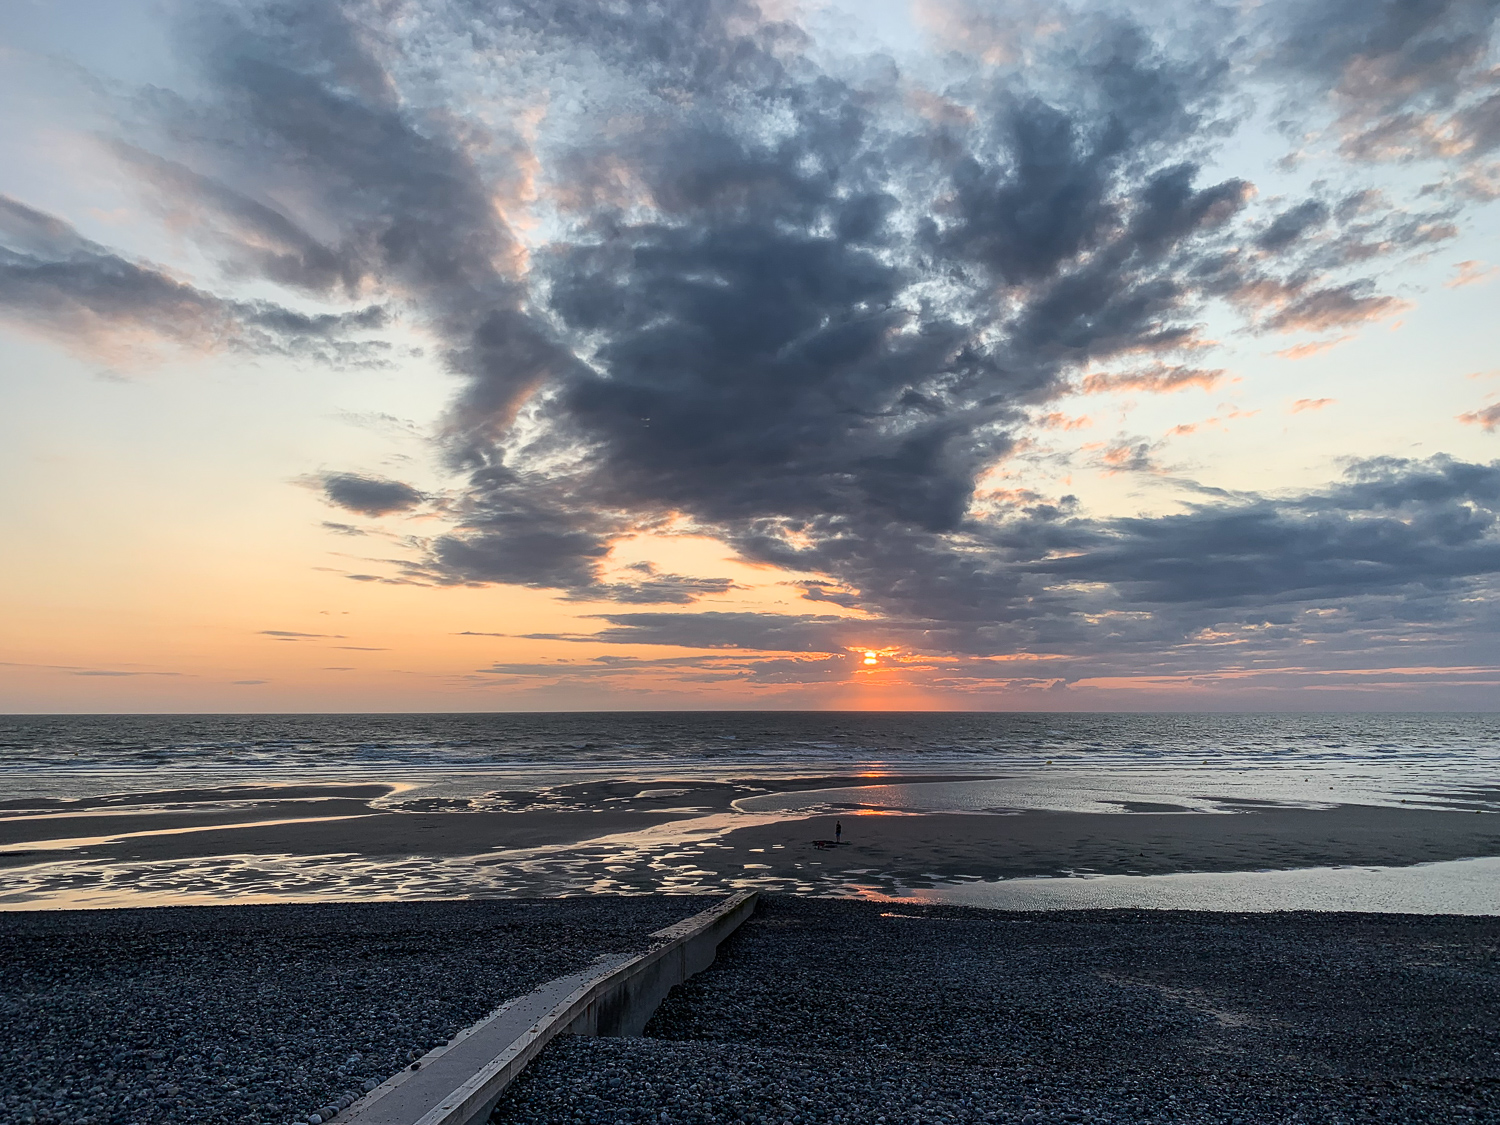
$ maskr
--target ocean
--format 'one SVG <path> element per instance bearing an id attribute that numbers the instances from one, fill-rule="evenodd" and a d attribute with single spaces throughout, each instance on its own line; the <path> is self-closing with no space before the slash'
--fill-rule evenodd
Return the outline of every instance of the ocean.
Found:
<path id="1" fill-rule="evenodd" d="M 1408 767 L 1492 768 L 1500 758 L 1500 714 L 1260 714 L 763 712 L 451 713 L 447 714 L 0 716 L 0 769 L 5 776 L 46 777 L 151 775 L 161 770 L 224 772 L 271 779 L 330 771 L 484 771 L 821 769 L 872 765 L 894 770 L 979 769 L 1063 759 L 1109 765 L 1194 763 L 1207 758 L 1238 769 L 1276 768 L 1295 763 L 1353 762 Z"/>

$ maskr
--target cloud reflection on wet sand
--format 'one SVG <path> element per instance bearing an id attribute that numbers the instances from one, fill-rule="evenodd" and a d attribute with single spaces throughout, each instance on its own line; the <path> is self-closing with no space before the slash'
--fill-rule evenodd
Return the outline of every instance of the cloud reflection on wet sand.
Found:
<path id="1" fill-rule="evenodd" d="M 746 886 L 814 894 L 900 896 L 1030 877 L 1081 874 L 1141 877 L 1352 865 L 1408 865 L 1500 854 L 1497 794 L 1465 776 L 1389 774 L 1377 785 L 1367 772 L 1319 771 L 1314 786 L 1305 769 L 1256 774 L 1253 785 L 1214 769 L 1121 779 L 1109 790 L 1094 771 L 1017 772 L 1009 777 L 632 778 L 498 789 L 496 773 L 405 783 L 355 801 L 335 785 L 300 784 L 294 800 L 267 786 L 260 820 L 245 787 L 193 790 L 198 803 L 154 793 L 87 798 L 85 806 L 111 805 L 97 820 L 60 813 L 58 801 L 0 822 L 0 909 L 337 899 L 396 899 L 587 894 L 708 893 Z M 339 816 L 287 816 L 289 810 L 329 812 L 336 800 Z M 63 836 L 87 824 L 94 836 Z M 838 820 L 845 822 L 842 842 L 833 841 Z"/>

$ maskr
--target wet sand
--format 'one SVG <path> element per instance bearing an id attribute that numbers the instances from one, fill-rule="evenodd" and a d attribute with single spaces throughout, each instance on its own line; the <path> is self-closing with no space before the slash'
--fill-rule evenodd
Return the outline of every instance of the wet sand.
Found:
<path id="1" fill-rule="evenodd" d="M 156 862 L 233 855 L 343 855 L 370 858 L 405 856 L 468 856 L 530 848 L 581 843 L 597 837 L 640 830 L 675 819 L 690 819 L 693 814 L 586 811 L 499 813 L 400 813 L 360 811 L 333 815 L 313 823 L 290 818 L 319 816 L 316 804 L 289 811 L 288 819 L 256 817 L 243 825 L 199 829 L 195 814 L 160 814 L 150 821 L 155 834 L 119 838 L 116 834 L 141 818 L 91 824 L 100 834 L 89 838 L 81 829 L 57 840 L 35 839 L 22 849 L 0 852 L 0 868 L 70 859 L 105 862 Z M 12 833 L 21 835 L 40 826 L 0 825 L 0 839 L 8 843 Z M 70 848 L 61 845 L 81 838 L 89 841 Z"/>
<path id="2" fill-rule="evenodd" d="M 448 897 L 595 892 L 708 892 L 749 885 L 807 893 L 898 894 L 947 882 L 1081 874 L 1149 875 L 1351 866 L 1397 866 L 1500 855 L 1500 818 L 1477 793 L 1432 795 L 1440 807 L 1345 804 L 1316 808 L 1217 798 L 1217 812 L 1177 812 L 1166 802 L 1115 803 L 1128 811 L 902 812 L 854 807 L 837 813 L 845 832 L 835 846 L 835 813 L 741 811 L 736 802 L 758 795 L 955 779 L 827 777 L 707 781 L 667 777 L 659 780 L 611 780 L 457 797 L 396 785 L 239 786 L 106 795 L 73 802 L 44 799 L 0 814 L 0 860 L 6 905 L 119 904 L 139 888 L 142 903 L 261 897 Z"/>
<path id="3" fill-rule="evenodd" d="M 48 798 L 8 802 L 0 811 L 0 868 L 66 860 L 110 862 L 163 861 L 230 855 L 468 856 L 577 843 L 730 810 L 733 800 L 750 794 L 818 789 L 859 784 L 860 778 L 841 776 L 744 782 L 708 782 L 678 779 L 589 782 L 543 790 L 494 791 L 474 800 L 415 795 L 404 800 L 397 785 L 243 786 L 104 795 L 71 801 Z M 949 780 L 923 776 L 918 781 Z"/>
<path id="4" fill-rule="evenodd" d="M 861 872 L 876 872 L 914 886 L 931 882 L 933 877 L 986 879 L 1075 874 L 1163 874 L 1188 871 L 1223 871 L 1355 865 L 1403 865 L 1500 854 L 1500 815 L 1363 806 L 1338 806 L 1329 809 L 1261 808 L 1230 814 L 1026 812 L 1008 815 L 956 814 L 843 816 L 843 844 L 829 848 L 835 819 L 825 816 L 803 821 L 749 827 L 726 834 L 721 841 L 737 860 L 769 863 L 773 872 L 795 863 L 819 865 L 826 876 L 859 882 Z M 823 847 L 809 843 L 810 828 L 826 841 Z"/>
<path id="5" fill-rule="evenodd" d="M 34 796 L 0 802 L 0 814 L 60 813 L 94 809 L 215 802 L 283 801 L 310 798 L 342 797 L 363 800 L 383 797 L 397 790 L 397 786 L 389 784 L 284 784 L 280 785 L 242 785 L 125 792 L 73 798 Z"/>
<path id="6" fill-rule="evenodd" d="M 342 799 L 258 803 L 246 808 L 154 809 L 104 814 L 93 812 L 68 812 L 0 818 L 0 848 L 19 849 L 28 844 L 44 851 L 71 850 L 64 841 L 149 833 L 180 833 L 218 829 L 250 829 L 262 823 L 321 818 L 332 820 L 370 815 L 370 808 L 362 801 Z"/>

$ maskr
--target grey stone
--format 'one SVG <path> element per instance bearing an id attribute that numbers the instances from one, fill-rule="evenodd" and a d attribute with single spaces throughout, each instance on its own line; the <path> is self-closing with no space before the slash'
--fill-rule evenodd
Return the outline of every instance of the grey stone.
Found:
<path id="1" fill-rule="evenodd" d="M 1500 969 L 1488 952 L 1500 939 L 1498 919 L 1360 915 L 1238 915 L 1121 911 L 1020 914 L 773 896 L 721 951 L 718 963 L 670 995 L 641 1039 L 558 1039 L 497 1105 L 493 1125 L 568 1125 L 572 1122 L 697 1121 L 705 1125 L 858 1122 L 1052 1125 L 1067 1120 L 1139 1125 L 1226 1125 L 1231 1121 L 1500 1121 L 1500 1056 L 1487 1012 L 1500 1007 Z"/>
<path id="2" fill-rule="evenodd" d="M 510 997 L 588 963 L 597 956 L 639 948 L 643 936 L 700 910 L 711 900 L 662 897 L 431 903 L 320 904 L 0 913 L 0 947 L 5 950 L 6 974 L 0 981 L 0 1122 L 121 1122 L 125 1125 L 175 1125 L 180 1121 L 306 1123 L 309 1110 L 338 1101 L 369 1074 L 369 1089 L 401 1069 L 416 1045 L 442 1042 Z M 39 1090 L 8 1102 L 11 1091 Z"/>

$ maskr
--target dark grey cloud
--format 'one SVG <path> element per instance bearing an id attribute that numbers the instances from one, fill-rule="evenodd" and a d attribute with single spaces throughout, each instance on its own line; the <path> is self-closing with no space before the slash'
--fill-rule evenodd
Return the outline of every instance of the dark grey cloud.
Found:
<path id="1" fill-rule="evenodd" d="M 998 527 L 975 526 L 966 552 L 929 535 L 822 545 L 802 551 L 794 564 L 837 574 L 853 589 L 870 620 L 770 613 L 663 613 L 607 615 L 599 632 L 564 639 L 778 652 L 844 653 L 870 646 L 961 658 L 951 674 L 967 680 L 1098 676 L 1122 665 L 1174 674 L 1254 660 L 1285 661 L 1290 648 L 1302 665 L 1377 655 L 1410 659 L 1417 641 L 1427 653 L 1446 648 L 1471 663 L 1493 665 L 1500 581 L 1500 462 L 1485 465 L 1435 458 L 1425 461 L 1379 459 L 1355 464 L 1338 487 L 1290 497 L 1240 496 L 1207 499 L 1179 515 L 1149 519 L 1087 520 L 1044 505 L 1018 511 Z M 788 562 L 784 545 L 744 542 L 741 549 L 771 561 Z M 985 664 L 990 656 L 1032 653 L 1031 661 Z"/>
<path id="2" fill-rule="evenodd" d="M 1440 104 L 1451 102 L 1461 92 L 1467 70 L 1483 62 L 1492 45 L 1492 35 L 1500 7 L 1494 0 L 1327 0 L 1317 4 L 1283 4 L 1272 6 L 1267 14 L 1277 22 L 1271 30 L 1277 41 L 1277 61 L 1329 83 L 1363 82 L 1350 93 L 1364 92 L 1368 98 L 1383 97 L 1388 110 L 1421 98 Z M 1368 72 L 1350 76 L 1350 67 L 1358 67 Z"/>
<path id="3" fill-rule="evenodd" d="M 555 639 L 667 645 L 698 648 L 728 648 L 763 651 L 833 653 L 851 647 L 859 630 L 846 619 L 831 615 L 748 612 L 699 611 L 688 613 L 629 613 L 596 615 L 607 624 L 597 632 L 585 634 L 526 634 L 527 639 Z"/>
<path id="4" fill-rule="evenodd" d="M 353 296 L 369 271 L 352 247 L 326 246 L 280 209 L 180 164 L 121 141 L 105 141 L 143 188 L 143 199 L 177 225 L 194 224 L 201 240 L 219 249 L 228 272 L 264 278 L 299 289 L 321 293 L 338 288 Z"/>
<path id="5" fill-rule="evenodd" d="M 477 670 L 476 676 L 500 683 L 533 686 L 542 680 L 554 685 L 578 685 L 605 682 L 626 686 L 646 675 L 670 685 L 688 686 L 745 684 L 796 687 L 845 681 L 860 658 L 849 654 L 784 658 L 705 656 L 643 658 L 609 655 L 583 660 L 560 659 L 546 662 L 500 662 Z"/>
<path id="6" fill-rule="evenodd" d="M 193 674 L 174 671 L 151 671 L 84 668 L 79 666 L 46 664 L 26 662 L 0 661 L 0 666 L 7 667 L 64 672 L 72 675 L 94 677 L 110 677 L 156 676 L 173 677 L 191 676 Z"/>
<path id="7" fill-rule="evenodd" d="M 327 501 L 347 510 L 373 517 L 377 517 L 409 510 L 425 502 L 426 496 L 411 486 L 399 481 L 370 477 L 352 473 L 325 473 L 320 480 Z"/>
<path id="8" fill-rule="evenodd" d="M 1493 126 L 1500 80 L 1493 67 L 1494 36 L 1500 9 L 1495 0 L 1326 0 L 1315 4 L 1278 3 L 1262 8 L 1266 23 L 1263 32 L 1272 42 L 1265 59 L 1280 81 L 1293 80 L 1300 88 L 1329 98 L 1343 153 L 1355 159 L 1476 158 L 1493 151 L 1500 139 Z"/>
<path id="9" fill-rule="evenodd" d="M 576 600 L 592 600 L 602 596 L 609 600 L 630 604 L 691 603 L 704 596 L 728 593 L 736 584 L 728 578 L 700 578 L 660 572 L 652 563 L 635 563 L 624 568 L 633 578 L 594 584 L 573 594 Z"/>
<path id="10" fill-rule="evenodd" d="M 74 671 L 72 675 L 87 677 L 105 677 L 109 678 L 122 677 L 157 676 L 175 677 L 183 674 L 176 672 L 153 672 L 87 669 Z"/>
<path id="11" fill-rule="evenodd" d="M 817 602 L 826 602 L 848 608 L 854 608 L 860 604 L 860 596 L 857 591 L 842 589 L 831 583 L 818 580 L 811 580 L 799 584 L 804 599 Z"/>
<path id="12" fill-rule="evenodd" d="M 1465 201 L 1453 191 L 1402 203 L 1360 186 L 1260 201 L 1252 183 L 1206 172 L 1259 90 L 1274 84 L 1303 129 L 1334 123 L 1355 181 L 1372 158 L 1439 158 L 1432 128 L 1458 129 L 1466 162 L 1495 135 L 1489 71 L 1497 4 L 1488 0 L 1333 0 L 1201 13 L 1207 33 L 1179 35 L 1122 15 L 1064 13 L 1044 35 L 1011 29 L 1025 66 L 984 66 L 957 47 L 937 80 L 881 58 L 844 63 L 749 0 L 438 2 L 412 6 L 398 27 L 382 4 L 313 0 L 207 6 L 195 11 L 185 38 L 203 68 L 199 92 L 145 95 L 121 161 L 225 270 L 329 301 L 377 292 L 430 333 L 461 387 L 441 440 L 460 482 L 424 558 L 390 581 L 525 585 L 620 604 L 685 605 L 729 592 L 725 578 L 611 570 L 613 540 L 678 519 L 759 561 L 817 575 L 805 598 L 871 614 L 611 613 L 590 640 L 842 657 L 853 646 L 883 642 L 1040 686 L 1099 671 L 1115 658 L 1141 669 L 1357 637 L 1412 636 L 1440 621 L 1455 645 L 1471 643 L 1497 568 L 1491 467 L 1444 460 L 1363 462 L 1340 484 L 1293 497 L 1196 493 L 1179 514 L 1131 520 L 1089 518 L 1071 498 L 1029 502 L 994 517 L 975 504 L 976 479 L 1013 450 L 1034 408 L 1061 394 L 1212 389 L 1225 375 L 1202 336 L 1210 309 L 1226 309 L 1254 333 L 1345 332 L 1406 307 L 1382 282 L 1382 262 L 1427 251 L 1456 234 Z M 214 304 L 205 294 L 143 277 L 131 318 L 155 309 L 279 341 L 348 330 L 271 307 Z M 346 472 L 322 478 L 331 502 L 372 516 L 415 507 L 424 495 L 401 483 Z M 107 251 L 24 215 L 16 256 L 108 273 Z M 1162 473 L 1151 441 L 1130 439 L 1098 454 L 1118 471 Z M 1037 667 L 972 664 L 1017 652 L 1035 654 Z M 519 217 L 534 206 L 543 216 L 525 238 Z"/>
<path id="13" fill-rule="evenodd" d="M 159 338 L 197 349 L 307 356 L 333 362 L 357 363 L 380 362 L 387 345 L 379 341 L 355 342 L 348 336 L 384 326 L 387 314 L 378 305 L 347 313 L 305 314 L 268 301 L 227 300 L 176 279 L 157 267 L 128 260 L 81 236 L 69 223 L 0 195 L 0 314 L 109 359 L 119 358 L 118 338 L 133 337 L 143 328 Z"/>
<path id="14" fill-rule="evenodd" d="M 487 23 L 520 22 L 537 34 L 574 36 L 608 59 L 626 50 L 631 72 L 614 76 L 653 100 L 649 128 L 564 151 L 569 190 L 587 200 L 570 238 L 556 241 L 535 264 L 562 335 L 587 361 L 562 374 L 546 417 L 554 441 L 588 450 L 587 466 L 555 500 L 556 482 L 489 465 L 474 477 L 469 516 L 437 545 L 436 562 L 461 580 L 531 582 L 607 597 L 592 577 L 623 514 L 685 512 L 712 526 L 869 536 L 889 525 L 952 534 L 963 524 L 977 473 L 1008 448 L 1023 405 L 1062 391 L 1068 372 L 1092 361 L 1172 352 L 1193 342 L 1193 317 L 1207 291 L 1189 272 L 1200 246 L 1219 243 L 1250 193 L 1242 181 L 1203 185 L 1180 149 L 1211 111 L 1222 60 L 1176 65 L 1131 27 L 1080 52 L 1085 90 L 1071 106 L 983 83 L 967 92 L 975 123 L 941 130 L 901 115 L 893 89 L 864 88 L 815 69 L 786 30 L 747 20 L 745 7 L 709 3 L 674 7 L 679 18 L 622 40 L 648 51 L 602 45 L 578 23 L 510 7 Z M 608 203 L 607 187 L 624 166 L 652 202 L 647 212 Z M 655 95 L 664 89 L 694 92 L 686 111 Z M 469 401 L 458 415 L 463 426 L 486 426 Z M 1010 287 L 1012 308 L 995 310 L 995 285 Z M 746 115 L 736 104 L 752 95 L 764 108 Z"/>
<path id="15" fill-rule="evenodd" d="M 1256 237 L 1256 244 L 1263 249 L 1272 251 L 1279 250 L 1302 237 L 1307 233 L 1323 226 L 1329 219 L 1329 209 L 1322 200 L 1309 199 L 1282 212 Z"/>
<path id="16" fill-rule="evenodd" d="M 1374 292 L 1369 282 L 1354 282 L 1349 284 L 1289 292 L 1287 301 L 1262 320 L 1263 327 L 1271 331 L 1289 331 L 1304 330 L 1317 332 L 1343 328 L 1383 318 L 1405 307 L 1406 303 L 1400 299 Z"/>
<path id="17" fill-rule="evenodd" d="M 581 590 L 596 585 L 598 565 L 608 553 L 608 536 L 626 525 L 608 512 L 599 512 L 581 498 L 570 496 L 567 484 L 538 473 L 518 473 L 500 464 L 475 472 L 462 514 L 461 533 L 439 537 L 432 551 L 438 570 L 454 580 L 503 583 Z"/>
<path id="18" fill-rule="evenodd" d="M 1239 503 L 1199 505 L 1179 516 L 1110 521 L 1091 529 L 1089 550 L 1080 555 L 1025 564 L 1049 575 L 1112 584 L 1143 605 L 1164 602 L 1230 606 L 1247 600 L 1281 602 L 1296 599 L 1353 597 L 1368 591 L 1397 592 L 1413 586 L 1442 587 L 1455 580 L 1500 573 L 1500 537 L 1495 534 L 1500 498 L 1500 463 L 1477 465 L 1440 458 L 1425 463 L 1386 459 L 1360 463 L 1340 488 L 1287 500 L 1259 498 Z"/>
<path id="19" fill-rule="evenodd" d="M 624 687 L 638 682 L 644 674 L 667 685 L 693 688 L 708 684 L 726 686 L 741 684 L 774 687 L 798 687 L 845 682 L 858 659 L 849 654 L 825 657 L 761 658 L 688 657 L 647 659 L 609 656 L 585 661 L 572 661 L 499 663 L 478 670 L 477 675 L 508 685 L 535 686 L 539 681 L 568 686 L 604 683 Z"/>
<path id="20" fill-rule="evenodd" d="M 528 313 L 526 288 L 517 277 L 524 251 L 497 205 L 496 184 L 482 169 L 477 150 L 504 145 L 505 137 L 477 135 L 448 109 L 405 104 L 378 53 L 393 48 L 378 25 L 381 13 L 360 5 L 316 0 L 309 4 L 257 3 L 206 7 L 194 13 L 185 44 L 200 57 L 214 97 L 198 105 L 162 97 L 152 108 L 167 126 L 175 152 L 147 171 L 155 184 L 167 177 L 202 219 L 191 229 L 215 250 L 240 242 L 239 261 L 312 291 L 371 283 L 407 297 L 443 343 L 444 361 L 469 381 L 463 397 L 467 415 L 483 419 L 466 434 L 470 442 L 492 436 L 507 424 L 519 399 L 579 363 Z M 296 214 L 258 199 L 274 190 L 299 202 Z M 459 442 L 457 456 L 483 460 L 486 450 Z"/>

